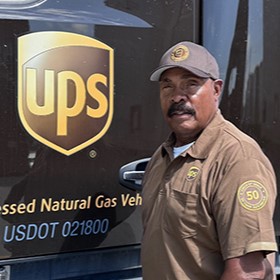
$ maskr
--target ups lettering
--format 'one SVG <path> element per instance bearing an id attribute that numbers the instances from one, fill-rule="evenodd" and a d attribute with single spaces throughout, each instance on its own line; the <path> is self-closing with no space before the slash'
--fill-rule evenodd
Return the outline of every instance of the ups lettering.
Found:
<path id="1" fill-rule="evenodd" d="M 90 37 L 74 33 L 54 31 L 45 31 L 26 34 L 18 37 L 18 114 L 22 124 L 28 133 L 35 139 L 45 145 L 65 155 L 69 156 L 96 142 L 107 133 L 113 118 L 114 94 L 114 50 L 102 42 Z"/>
<path id="2" fill-rule="evenodd" d="M 107 88 L 108 87 L 107 78 L 104 74 L 97 73 L 90 75 L 86 82 L 78 73 L 72 71 L 61 71 L 55 77 L 55 71 L 51 70 L 44 70 L 44 89 L 43 100 L 38 101 L 37 91 L 38 87 L 37 80 L 37 70 L 32 68 L 26 68 L 26 100 L 28 109 L 32 114 L 40 116 L 45 116 L 56 113 L 57 115 L 57 126 L 56 131 L 58 136 L 67 136 L 67 125 L 69 118 L 74 118 L 80 114 L 85 109 L 87 115 L 92 118 L 100 118 L 104 116 L 108 110 L 108 100 L 103 92 L 99 90 L 97 86 L 101 83 Z M 95 100 L 97 107 L 93 108 L 86 104 L 87 96 Z M 70 93 L 68 88 L 70 83 L 74 84 L 75 91 Z M 73 102 L 69 101 L 69 95 L 74 93 Z"/>

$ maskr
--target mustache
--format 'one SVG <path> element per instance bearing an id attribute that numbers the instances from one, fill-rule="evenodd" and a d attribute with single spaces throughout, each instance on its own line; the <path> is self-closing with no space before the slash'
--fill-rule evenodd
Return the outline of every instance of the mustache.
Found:
<path id="1" fill-rule="evenodd" d="M 176 114 L 188 114 L 195 115 L 195 110 L 192 108 L 188 106 L 183 102 L 178 102 L 180 103 L 172 103 L 170 107 L 169 108 L 167 113 L 168 117 L 171 117 Z"/>

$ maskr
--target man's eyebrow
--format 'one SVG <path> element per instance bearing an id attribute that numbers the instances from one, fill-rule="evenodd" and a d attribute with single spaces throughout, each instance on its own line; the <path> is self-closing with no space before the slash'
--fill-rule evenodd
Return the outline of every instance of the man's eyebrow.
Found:
<path id="1" fill-rule="evenodd" d="M 171 80 L 167 77 L 162 77 L 164 78 L 160 78 L 159 82 L 170 82 Z"/>
<path id="2" fill-rule="evenodd" d="M 185 73 L 180 77 L 183 79 L 200 79 L 200 77 L 196 76 L 197 75 L 186 73 Z"/>

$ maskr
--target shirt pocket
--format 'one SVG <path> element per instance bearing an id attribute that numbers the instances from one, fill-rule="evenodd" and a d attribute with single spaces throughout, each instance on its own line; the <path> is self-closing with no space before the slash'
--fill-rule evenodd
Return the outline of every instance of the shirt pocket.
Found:
<path id="1" fill-rule="evenodd" d="M 197 215 L 198 196 L 197 194 L 189 193 L 182 192 L 171 188 L 169 196 L 166 197 L 166 204 L 165 215 L 163 215 L 163 225 L 164 229 L 170 233 L 174 234 L 183 238 L 188 238 L 196 235 L 197 231 L 197 219 L 198 213 Z"/>

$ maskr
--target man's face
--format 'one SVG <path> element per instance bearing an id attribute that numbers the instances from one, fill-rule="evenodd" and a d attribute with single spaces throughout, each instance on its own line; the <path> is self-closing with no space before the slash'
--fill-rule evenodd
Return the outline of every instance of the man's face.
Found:
<path id="1" fill-rule="evenodd" d="M 162 110 L 165 118 L 172 131 L 175 133 L 177 142 L 176 141 L 176 146 L 183 145 L 195 140 L 200 133 L 208 124 L 214 116 L 218 108 L 218 104 L 222 86 L 222 80 L 213 80 L 198 77 L 186 70 L 181 68 L 171 68 L 163 73 L 160 80 L 160 97 Z"/>

